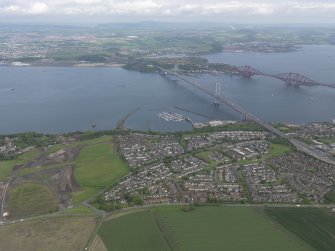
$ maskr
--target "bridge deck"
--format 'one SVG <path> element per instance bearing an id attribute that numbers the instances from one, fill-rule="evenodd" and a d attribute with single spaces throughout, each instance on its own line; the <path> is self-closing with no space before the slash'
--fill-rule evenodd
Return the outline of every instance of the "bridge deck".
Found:
<path id="1" fill-rule="evenodd" d="M 335 159 L 320 151 L 300 141 L 291 138 L 286 135 L 282 132 L 272 126 L 261 119 L 253 115 L 243 108 L 233 102 L 227 98 L 223 96 L 218 96 L 213 93 L 196 82 L 183 77 L 179 75 L 169 71 L 163 68 L 156 66 L 156 68 L 165 73 L 173 76 L 178 79 L 183 81 L 204 92 L 210 96 L 215 98 L 224 104 L 243 115 L 252 121 L 258 124 L 269 131 L 277 135 L 290 141 L 298 150 L 314 157 L 318 159 L 331 164 L 335 164 Z"/>
<path id="2" fill-rule="evenodd" d="M 335 84 L 321 83 L 313 80 L 305 76 L 298 73 L 294 73 L 290 72 L 291 73 L 270 74 L 264 73 L 250 66 L 241 66 L 236 68 L 237 72 L 241 73 L 240 74 L 240 75 L 245 76 L 249 78 L 252 76 L 257 76 L 255 75 L 261 76 L 265 76 L 275 78 L 289 84 L 293 84 L 297 86 L 303 85 L 308 86 L 322 86 L 326 87 L 335 88 Z"/>

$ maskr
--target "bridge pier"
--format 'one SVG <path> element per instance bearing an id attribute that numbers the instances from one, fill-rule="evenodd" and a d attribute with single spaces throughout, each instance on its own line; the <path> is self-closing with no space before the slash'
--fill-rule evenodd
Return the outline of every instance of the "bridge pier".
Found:
<path id="1" fill-rule="evenodd" d="M 293 83 L 290 81 L 285 81 L 286 86 L 289 87 L 299 88 L 299 84 L 295 83 Z"/>
<path id="2" fill-rule="evenodd" d="M 220 85 L 221 86 L 219 82 L 216 83 L 215 95 L 213 104 L 217 107 L 220 105 L 220 101 L 219 99 L 221 91 Z"/>
<path id="3" fill-rule="evenodd" d="M 254 76 L 257 75 L 272 77 L 278 79 L 282 81 L 287 85 L 285 86 L 294 86 L 294 87 L 299 89 L 300 85 L 309 86 L 314 86 L 318 85 L 325 86 L 333 88 L 335 88 L 335 85 L 329 84 L 325 84 L 317 82 L 305 76 L 298 73 L 294 73 L 290 72 L 289 73 L 271 74 L 264 73 L 250 66 L 242 66 L 235 68 L 235 69 L 239 76 L 243 77 L 244 78 L 249 79 Z"/>
<path id="4" fill-rule="evenodd" d="M 240 75 L 244 78 L 250 79 L 252 75 L 253 74 L 247 73 L 240 73 Z"/>
<path id="5" fill-rule="evenodd" d="M 290 140 L 291 143 L 295 145 L 298 150 L 316 158 L 320 160 L 331 164 L 335 164 L 334 158 L 323 153 L 317 150 L 298 140 L 291 138 L 284 133 L 275 128 L 269 124 L 246 111 L 246 110 L 223 96 L 218 97 L 213 93 L 206 88 L 195 82 L 181 76 L 174 74 L 163 68 L 156 66 L 156 68 L 164 72 L 169 73 L 173 75 L 178 79 L 187 83 L 214 98 L 217 98 L 221 103 L 226 105 L 239 113 L 244 115 L 245 119 L 249 119 L 255 123 L 259 125 L 276 135 L 285 139 Z M 294 82 L 299 83 L 299 80 Z"/>

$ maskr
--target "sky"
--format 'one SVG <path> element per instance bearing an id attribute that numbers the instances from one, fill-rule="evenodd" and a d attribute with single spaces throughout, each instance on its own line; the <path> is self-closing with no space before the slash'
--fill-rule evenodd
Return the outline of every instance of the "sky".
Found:
<path id="1" fill-rule="evenodd" d="M 335 23 L 335 0 L 241 0 L 133 0 L 0 0 L 0 23 L 16 22 L 63 23 L 92 23 L 135 22 L 149 20 L 175 22 L 186 22 L 203 21 L 233 23 L 312 23 Z"/>

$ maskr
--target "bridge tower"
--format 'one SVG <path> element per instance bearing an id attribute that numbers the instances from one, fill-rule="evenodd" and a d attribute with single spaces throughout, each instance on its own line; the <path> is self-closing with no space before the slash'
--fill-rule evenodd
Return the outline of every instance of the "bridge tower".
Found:
<path id="1" fill-rule="evenodd" d="M 292 81 L 293 83 L 292 78 L 292 73 L 287 73 L 289 74 L 285 74 L 287 75 L 286 79 L 284 79 L 284 81 L 287 87 L 291 87 L 293 85 Z"/>
<path id="2" fill-rule="evenodd" d="M 214 103 L 215 106 L 219 106 L 220 103 L 219 98 L 221 96 L 220 92 L 221 94 L 221 87 L 220 82 L 216 82 L 215 94 Z"/>
<path id="3" fill-rule="evenodd" d="M 174 63 L 173 73 L 175 74 L 179 74 L 179 65 L 177 62 L 175 65 Z"/>

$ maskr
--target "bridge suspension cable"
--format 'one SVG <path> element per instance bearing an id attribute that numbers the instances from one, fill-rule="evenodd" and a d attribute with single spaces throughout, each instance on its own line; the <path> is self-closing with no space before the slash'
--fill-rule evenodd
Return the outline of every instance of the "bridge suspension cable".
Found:
<path id="1" fill-rule="evenodd" d="M 211 96 L 215 98 L 222 103 L 226 105 L 244 116 L 245 118 L 250 120 L 261 126 L 271 132 L 291 142 L 298 150 L 316 158 L 322 161 L 335 165 L 335 159 L 325 153 L 313 148 L 305 143 L 290 137 L 285 134 L 259 118 L 250 113 L 246 110 L 233 102 L 226 97 L 222 96 L 223 95 L 218 96 L 214 93 L 210 91 L 196 82 L 188 79 L 179 75 L 169 71 L 163 68 L 156 66 L 156 68 L 164 74 L 169 74 L 173 76 L 177 79 L 181 80 L 193 86 Z"/>

